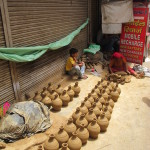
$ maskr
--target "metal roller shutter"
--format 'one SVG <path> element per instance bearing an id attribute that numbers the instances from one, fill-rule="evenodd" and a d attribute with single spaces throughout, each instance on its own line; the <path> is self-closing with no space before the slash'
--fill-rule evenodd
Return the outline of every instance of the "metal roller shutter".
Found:
<path id="1" fill-rule="evenodd" d="M 83 23 L 86 21 L 88 13 L 88 1 L 86 0 L 54 0 L 8 0 L 8 8 L 10 20 L 10 24 L 12 37 L 13 46 L 27 46 L 44 45 L 58 40 L 64 37 L 73 31 Z M 63 73 L 67 57 L 68 57 L 68 51 L 70 47 L 77 47 L 80 51 L 87 47 L 87 28 L 85 28 L 73 41 L 70 46 L 60 49 L 61 50 L 47 52 L 44 56 L 33 62 L 27 63 L 17 63 L 17 69 L 18 75 L 22 96 L 23 99 L 25 93 L 33 92 L 37 89 L 42 89 L 43 86 L 47 84 L 48 81 L 52 81 L 54 82 L 60 80 L 62 73 Z"/>

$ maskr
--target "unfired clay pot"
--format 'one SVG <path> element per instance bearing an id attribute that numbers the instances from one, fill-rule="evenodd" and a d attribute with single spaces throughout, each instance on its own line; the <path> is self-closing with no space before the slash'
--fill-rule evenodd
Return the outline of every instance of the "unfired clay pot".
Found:
<path id="1" fill-rule="evenodd" d="M 70 103 L 70 98 L 65 89 L 61 95 L 60 96 L 61 101 L 62 99 L 63 105 L 64 106 L 68 106 L 69 101 Z"/>
<path id="2" fill-rule="evenodd" d="M 93 113 L 93 108 L 90 108 L 88 113 L 87 113 L 85 117 L 88 122 L 88 123 L 92 122 L 93 119 L 97 117 L 96 116 L 94 112 Z"/>
<path id="3" fill-rule="evenodd" d="M 101 83 L 103 87 L 107 86 L 107 81 L 105 80 L 104 79 L 102 83 Z"/>
<path id="4" fill-rule="evenodd" d="M 114 105 L 114 102 L 109 95 L 108 100 L 109 104 L 113 109 Z"/>
<path id="5" fill-rule="evenodd" d="M 105 100 L 102 96 L 101 94 L 98 95 L 99 101 L 102 105 L 105 104 Z"/>
<path id="6" fill-rule="evenodd" d="M 76 121 L 80 116 L 81 114 L 80 109 L 81 108 L 77 107 L 76 111 L 72 114 L 73 122 L 76 123 Z"/>
<path id="7" fill-rule="evenodd" d="M 112 113 L 113 111 L 112 107 L 110 106 L 108 101 L 107 100 L 106 104 L 105 104 L 109 112 Z"/>
<path id="8" fill-rule="evenodd" d="M 98 94 L 100 94 L 100 89 L 99 91 L 97 84 L 95 87 L 95 92 Z"/>
<path id="9" fill-rule="evenodd" d="M 62 150 L 71 150 L 68 148 L 68 144 L 67 143 L 63 143 L 61 148 L 59 149 Z"/>
<path id="10" fill-rule="evenodd" d="M 88 128 L 85 128 L 84 124 L 81 124 L 80 128 L 77 130 L 77 134 L 78 138 L 82 141 L 82 145 L 83 144 L 87 143 L 87 141 L 89 137 L 89 133 L 87 129 Z"/>
<path id="11" fill-rule="evenodd" d="M 56 139 L 59 143 L 59 147 L 63 146 L 62 145 L 62 143 L 67 143 L 67 142 L 69 138 L 69 136 L 67 132 L 65 131 L 63 126 L 61 126 L 58 132 L 55 137 L 56 137 Z"/>
<path id="12" fill-rule="evenodd" d="M 105 105 L 104 110 L 104 112 L 107 119 L 110 120 L 111 119 L 111 115 L 107 107 Z"/>
<path id="13" fill-rule="evenodd" d="M 103 91 L 102 96 L 106 101 L 108 99 L 108 95 L 104 89 Z"/>
<path id="14" fill-rule="evenodd" d="M 49 92 L 49 96 L 51 99 L 52 101 L 55 97 L 55 95 L 59 95 L 52 89 L 50 89 Z"/>
<path id="15" fill-rule="evenodd" d="M 46 95 L 46 92 L 45 94 L 41 94 L 43 99 L 42 100 L 42 104 L 43 102 L 46 106 L 50 107 L 52 103 L 51 99 Z"/>
<path id="16" fill-rule="evenodd" d="M 78 82 L 76 82 L 74 86 L 73 85 L 72 89 L 75 93 L 76 98 L 79 94 L 80 92 L 80 87 L 78 86 Z"/>
<path id="17" fill-rule="evenodd" d="M 121 94 L 121 90 L 118 85 L 117 83 L 116 85 L 116 90 L 118 91 L 119 95 Z"/>
<path id="18" fill-rule="evenodd" d="M 59 150 L 59 144 L 57 140 L 55 138 L 53 134 L 51 134 L 48 140 L 45 141 L 44 146 L 44 150 Z"/>
<path id="19" fill-rule="evenodd" d="M 46 94 L 48 97 L 50 95 L 49 92 L 48 92 L 46 87 L 44 87 L 42 92 L 40 93 L 42 94 Z"/>
<path id="20" fill-rule="evenodd" d="M 60 96 L 63 92 L 64 91 L 62 87 L 61 88 L 61 84 L 58 84 L 55 90 Z"/>
<path id="21" fill-rule="evenodd" d="M 91 104 L 94 102 L 94 98 L 92 96 L 90 92 L 88 95 L 88 102 L 89 100 Z"/>
<path id="22" fill-rule="evenodd" d="M 52 105 L 53 109 L 57 111 L 61 110 L 62 106 L 62 101 L 59 97 L 58 95 L 55 95 L 54 99 L 52 101 Z"/>
<path id="23" fill-rule="evenodd" d="M 101 114 L 98 118 L 97 123 L 99 124 L 101 131 L 101 132 L 105 132 L 106 131 L 109 124 L 109 122 L 107 118 L 105 117 L 105 113 L 104 112 L 102 113 Z"/>
<path id="24" fill-rule="evenodd" d="M 115 83 L 114 82 L 110 82 L 110 86 L 112 87 L 112 91 L 115 87 Z"/>
<path id="25" fill-rule="evenodd" d="M 68 146 L 70 149 L 71 150 L 80 150 L 82 146 L 82 144 L 81 140 L 77 137 L 77 133 L 72 133 L 72 135 L 68 141 Z"/>
<path id="26" fill-rule="evenodd" d="M 87 107 L 86 107 L 84 102 L 82 102 L 80 108 L 81 113 L 86 114 L 88 113 L 88 111 Z"/>
<path id="27" fill-rule="evenodd" d="M 76 120 L 76 125 L 78 129 L 82 123 L 83 124 L 84 124 L 86 128 L 88 126 L 88 122 L 85 117 L 85 114 L 81 114 L 79 118 Z"/>
<path id="28" fill-rule="evenodd" d="M 89 109 L 90 107 L 91 109 L 91 105 L 92 107 L 90 100 L 89 102 L 88 97 L 86 97 L 84 101 L 85 106 Z"/>
<path id="29" fill-rule="evenodd" d="M 111 87 L 110 82 L 107 83 L 107 87 L 111 92 L 113 90 L 112 85 Z"/>
<path id="30" fill-rule="evenodd" d="M 102 105 L 99 100 L 99 98 L 95 99 L 96 106 L 100 109 L 102 109 Z"/>
<path id="31" fill-rule="evenodd" d="M 48 89 L 48 91 L 52 89 L 52 85 L 50 81 L 48 84 L 47 91 Z"/>
<path id="32" fill-rule="evenodd" d="M 91 91 L 91 95 L 94 99 L 97 98 L 98 98 L 98 96 L 94 89 Z"/>
<path id="33" fill-rule="evenodd" d="M 40 94 L 37 92 L 39 91 L 35 92 L 35 97 L 34 95 L 33 100 L 38 101 L 42 101 L 42 97 L 41 94 Z"/>
<path id="34" fill-rule="evenodd" d="M 94 139 L 98 138 L 98 134 L 100 133 L 100 127 L 97 123 L 97 121 L 95 117 L 90 124 L 89 124 L 87 129 L 88 129 L 90 137 Z"/>
<path id="35" fill-rule="evenodd" d="M 111 93 L 111 97 L 114 102 L 118 102 L 117 101 L 119 97 L 119 95 L 117 91 L 116 90 L 115 88 Z"/>
<path id="36" fill-rule="evenodd" d="M 103 88 L 103 87 L 100 81 L 98 81 L 97 85 L 100 92 Z"/>
<path id="37" fill-rule="evenodd" d="M 69 134 L 67 135 L 71 136 L 73 132 L 76 132 L 76 128 L 77 129 L 75 124 L 73 123 L 73 119 L 71 118 L 69 118 L 67 123 L 64 127 L 64 130 Z"/>
<path id="38" fill-rule="evenodd" d="M 99 117 L 100 113 L 101 113 L 99 108 L 97 107 L 95 101 L 92 105 L 93 111 L 97 117 L 98 115 Z"/>
<path id="39" fill-rule="evenodd" d="M 70 101 L 72 101 L 75 94 L 76 93 L 72 90 L 71 86 L 69 86 L 67 92 L 70 97 Z"/>

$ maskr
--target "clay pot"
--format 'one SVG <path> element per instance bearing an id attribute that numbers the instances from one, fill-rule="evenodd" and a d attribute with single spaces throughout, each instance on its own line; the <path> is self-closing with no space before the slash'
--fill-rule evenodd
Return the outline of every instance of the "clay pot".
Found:
<path id="1" fill-rule="evenodd" d="M 117 101 L 119 97 L 119 95 L 117 91 L 116 90 L 115 88 L 111 93 L 112 94 L 110 94 L 113 101 L 116 102 L 117 102 Z"/>
<path id="2" fill-rule="evenodd" d="M 117 87 L 115 87 L 119 94 L 120 95 L 121 94 L 121 90 L 118 85 L 117 83 L 116 86 Z"/>
<path id="3" fill-rule="evenodd" d="M 107 81 L 105 80 L 103 80 L 101 84 L 102 84 L 103 87 L 107 86 Z"/>
<path id="4" fill-rule="evenodd" d="M 108 100 L 109 104 L 113 109 L 114 105 L 114 102 L 109 95 Z"/>
<path id="5" fill-rule="evenodd" d="M 70 103 L 70 98 L 65 89 L 61 95 L 60 96 L 61 101 L 62 99 L 63 105 L 64 106 L 68 106 L 69 101 Z"/>
<path id="6" fill-rule="evenodd" d="M 72 90 L 71 86 L 69 86 L 67 92 L 67 93 L 70 97 L 70 101 L 72 101 L 75 94 L 76 93 Z"/>
<path id="7" fill-rule="evenodd" d="M 73 132 L 75 133 L 72 133 L 72 137 L 70 137 L 70 139 L 68 141 L 68 146 L 70 150 L 80 150 L 82 146 L 82 144 L 81 140 L 77 137 L 77 133 Z"/>
<path id="8" fill-rule="evenodd" d="M 49 92 L 48 92 L 46 87 L 44 87 L 42 92 L 40 93 L 42 94 L 46 94 L 48 97 L 50 95 Z"/>
<path id="9" fill-rule="evenodd" d="M 64 129 L 68 134 L 70 137 L 74 131 L 75 132 L 77 128 L 76 127 L 74 123 L 73 124 L 73 119 L 71 118 L 69 118 L 67 123 L 64 127 Z"/>
<path id="10" fill-rule="evenodd" d="M 96 98 L 98 98 L 98 96 L 96 92 L 95 93 L 95 89 L 94 88 L 91 92 L 91 96 L 95 99 Z"/>
<path id="11" fill-rule="evenodd" d="M 63 146 L 62 145 L 62 143 L 67 143 L 67 142 L 69 138 L 69 136 L 67 132 L 65 131 L 63 126 L 61 126 L 58 132 L 55 137 L 56 137 L 56 139 L 59 143 L 59 147 Z"/>
<path id="12" fill-rule="evenodd" d="M 48 140 L 45 141 L 44 146 L 44 150 L 58 150 L 59 148 L 59 144 L 57 140 L 55 138 L 53 134 L 51 134 Z"/>
<path id="13" fill-rule="evenodd" d="M 63 143 L 61 149 L 59 150 L 71 150 L 68 148 L 68 144 L 67 143 Z"/>
<path id="14" fill-rule="evenodd" d="M 115 87 L 115 83 L 114 82 L 110 82 L 110 86 L 112 87 L 112 91 Z"/>
<path id="15" fill-rule="evenodd" d="M 75 95 L 73 95 L 77 97 L 79 95 L 80 91 L 80 87 L 78 86 L 78 82 L 76 82 L 74 86 L 72 88 L 73 92 L 74 90 Z"/>
<path id="16" fill-rule="evenodd" d="M 80 108 L 81 113 L 86 114 L 88 113 L 88 111 L 87 107 L 86 107 L 84 102 L 82 102 Z"/>
<path id="17" fill-rule="evenodd" d="M 105 116 L 109 121 L 111 119 L 111 115 L 107 107 L 105 105 L 104 110 Z"/>
<path id="18" fill-rule="evenodd" d="M 94 98 L 92 96 L 90 92 L 88 95 L 88 102 L 89 100 L 91 104 L 94 102 Z"/>
<path id="19" fill-rule="evenodd" d="M 35 92 L 35 96 L 33 98 L 34 101 L 42 101 L 42 96 L 37 92 L 39 91 Z"/>
<path id="20" fill-rule="evenodd" d="M 43 150 L 44 149 L 42 145 L 39 145 L 37 150 Z"/>
<path id="21" fill-rule="evenodd" d="M 87 129 L 88 129 L 90 137 L 94 139 L 98 138 L 98 134 L 100 133 L 100 127 L 97 123 L 97 121 L 95 117 L 90 124 L 89 124 Z"/>
<path id="22" fill-rule="evenodd" d="M 102 95 L 102 96 L 106 101 L 108 99 L 108 95 L 105 90 L 103 90 Z"/>
<path id="23" fill-rule="evenodd" d="M 88 122 L 85 118 L 85 114 L 81 114 L 79 118 L 76 120 L 76 125 L 78 129 L 82 123 L 83 124 L 84 124 L 86 128 L 88 126 Z"/>
<path id="24" fill-rule="evenodd" d="M 82 141 L 82 145 L 83 144 L 87 143 L 87 141 L 89 137 L 89 133 L 87 129 L 88 128 L 85 128 L 84 124 L 81 124 L 80 128 L 77 130 L 77 134 L 78 138 Z"/>
<path id="25" fill-rule="evenodd" d="M 102 105 L 105 104 L 105 100 L 102 96 L 101 94 L 98 95 L 99 101 Z"/>
<path id="26" fill-rule="evenodd" d="M 47 91 L 52 90 L 52 85 L 50 81 L 48 84 L 47 90 L 49 90 Z"/>
<path id="27" fill-rule="evenodd" d="M 95 99 L 96 106 L 100 109 L 102 109 L 102 105 L 99 100 L 99 98 Z"/>
<path id="28" fill-rule="evenodd" d="M 99 117 L 100 113 L 101 113 L 99 108 L 97 107 L 95 101 L 92 105 L 93 111 L 97 117 L 98 115 Z"/>
<path id="29" fill-rule="evenodd" d="M 85 106 L 89 109 L 90 107 L 91 109 L 91 105 L 92 106 L 90 101 L 88 101 L 88 97 L 86 97 L 84 101 Z"/>
<path id="30" fill-rule="evenodd" d="M 106 104 L 105 104 L 109 112 L 112 113 L 113 111 L 112 107 L 110 106 L 108 101 L 107 100 Z"/>
<path id="31" fill-rule="evenodd" d="M 103 114 L 102 112 L 98 118 L 97 123 L 99 124 L 101 131 L 101 132 L 105 132 L 106 131 L 109 124 L 109 122 L 107 118 L 105 117 L 105 113 L 103 111 Z"/>
<path id="32" fill-rule="evenodd" d="M 52 105 L 53 109 L 57 111 L 61 110 L 62 106 L 62 101 L 59 97 L 58 95 L 55 95 L 54 99 L 52 101 Z"/>
<path id="33" fill-rule="evenodd" d="M 94 112 L 93 113 L 93 108 L 90 108 L 88 113 L 87 113 L 85 117 L 88 122 L 88 123 L 92 122 L 93 119 L 97 117 L 96 116 Z"/>
<path id="34" fill-rule="evenodd" d="M 63 92 L 64 91 L 62 87 L 61 88 L 61 84 L 58 84 L 55 90 L 60 96 Z"/>
<path id="35" fill-rule="evenodd" d="M 99 91 L 97 84 L 95 87 L 95 92 L 98 94 L 100 94 L 100 89 Z"/>
<path id="36" fill-rule="evenodd" d="M 76 124 L 76 120 L 80 117 L 81 114 L 80 109 L 78 106 L 75 112 L 74 112 L 72 116 L 74 124 L 75 122 Z"/>
<path id="37" fill-rule="evenodd" d="M 98 81 L 97 85 L 100 92 L 103 88 L 103 87 L 100 81 Z"/>
<path id="38" fill-rule="evenodd" d="M 59 95 L 52 89 L 49 89 L 49 96 L 51 99 L 52 101 L 55 97 L 55 95 Z"/>
<path id="39" fill-rule="evenodd" d="M 113 90 L 112 85 L 111 87 L 110 82 L 107 83 L 107 87 L 111 92 Z"/>
<path id="40" fill-rule="evenodd" d="M 50 107 L 52 103 L 51 99 L 46 95 L 46 92 L 45 94 L 41 94 L 42 96 L 42 104 L 43 102 L 46 106 Z"/>
<path id="41" fill-rule="evenodd" d="M 110 90 L 108 87 L 105 87 L 105 92 L 109 95 L 111 91 Z"/>

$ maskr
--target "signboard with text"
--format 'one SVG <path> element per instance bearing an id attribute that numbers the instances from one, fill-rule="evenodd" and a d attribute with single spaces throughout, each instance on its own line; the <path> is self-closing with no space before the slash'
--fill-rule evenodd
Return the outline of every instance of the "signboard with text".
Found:
<path id="1" fill-rule="evenodd" d="M 120 39 L 120 52 L 124 55 L 128 62 L 136 63 L 138 64 L 142 64 L 143 60 L 143 55 L 145 46 L 146 32 L 147 26 L 148 12 L 148 8 L 135 8 L 133 9 L 134 13 L 134 22 L 127 23 L 123 24 L 122 29 L 122 33 Z"/>

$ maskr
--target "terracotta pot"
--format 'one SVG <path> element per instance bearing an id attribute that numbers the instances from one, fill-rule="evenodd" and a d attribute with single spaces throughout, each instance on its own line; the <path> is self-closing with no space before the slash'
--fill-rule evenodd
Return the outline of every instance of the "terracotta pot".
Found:
<path id="1" fill-rule="evenodd" d="M 33 98 L 34 101 L 42 101 L 42 97 L 41 94 L 40 94 L 37 92 L 39 91 L 35 92 L 35 96 Z"/>
<path id="2" fill-rule="evenodd" d="M 90 137 L 94 139 L 98 138 L 98 134 L 100 133 L 100 127 L 97 123 L 97 121 L 95 117 L 90 124 L 89 124 L 87 129 L 88 129 Z"/>
<path id="3" fill-rule="evenodd" d="M 111 87 L 110 82 L 107 83 L 107 87 L 111 92 L 113 90 L 112 85 Z"/>
<path id="4" fill-rule="evenodd" d="M 102 83 L 101 83 L 103 87 L 107 86 L 107 81 L 105 80 L 104 79 Z"/>
<path id="5" fill-rule="evenodd" d="M 68 146 L 70 149 L 71 150 L 80 150 L 82 146 L 82 144 L 81 140 L 77 137 L 77 133 L 72 133 L 72 137 L 70 137 L 70 139 L 68 141 Z"/>
<path id="6" fill-rule="evenodd" d="M 55 90 L 60 96 L 63 92 L 64 91 L 62 87 L 61 88 L 61 84 L 58 84 Z"/>
<path id="7" fill-rule="evenodd" d="M 86 97 L 84 101 L 85 106 L 89 109 L 90 107 L 91 109 L 91 105 L 92 107 L 90 100 L 89 102 L 88 97 Z"/>
<path id="8" fill-rule="evenodd" d="M 70 97 L 70 101 L 72 101 L 75 94 L 76 93 L 72 90 L 71 86 L 69 86 L 67 92 L 67 93 Z"/>
<path id="9" fill-rule="evenodd" d="M 85 117 L 88 122 L 88 123 L 92 122 L 93 119 L 97 117 L 96 116 L 94 112 L 93 113 L 93 108 L 90 108 L 88 113 L 87 113 Z"/>
<path id="10" fill-rule="evenodd" d="M 112 91 L 115 87 L 115 83 L 114 82 L 110 82 L 110 86 L 112 87 Z"/>
<path id="11" fill-rule="evenodd" d="M 105 105 L 104 110 L 105 116 L 109 121 L 111 119 L 111 115 L 107 107 Z"/>
<path id="12" fill-rule="evenodd" d="M 70 103 L 70 98 L 65 89 L 61 95 L 60 96 L 61 101 L 62 99 L 63 105 L 64 106 L 68 106 L 69 101 Z"/>
<path id="13" fill-rule="evenodd" d="M 92 105 L 93 111 L 97 117 L 98 115 L 99 117 L 100 113 L 101 113 L 99 108 L 97 107 L 95 101 Z"/>
<path id="14" fill-rule="evenodd" d="M 75 122 L 76 124 L 76 120 L 80 117 L 81 114 L 80 109 L 78 106 L 75 112 L 74 112 L 72 116 L 74 124 Z"/>
<path id="15" fill-rule="evenodd" d="M 67 142 L 69 138 L 69 136 L 67 132 L 65 131 L 63 126 L 61 126 L 58 132 L 55 137 L 56 137 L 56 139 L 59 143 L 59 147 L 63 146 L 62 145 L 62 143 L 67 143 Z"/>
<path id="16" fill-rule="evenodd" d="M 115 88 L 111 93 L 112 94 L 110 94 L 113 101 L 116 102 L 117 102 L 117 101 L 119 97 L 119 95 L 117 91 L 116 90 Z"/>
<path id="17" fill-rule="evenodd" d="M 63 143 L 61 149 L 59 150 L 71 150 L 68 148 L 68 144 L 67 143 Z"/>
<path id="18" fill-rule="evenodd" d="M 50 81 L 48 84 L 47 90 L 49 90 L 47 91 L 52 90 L 52 85 Z"/>
<path id="19" fill-rule="evenodd" d="M 98 95 L 99 101 L 102 105 L 105 104 L 105 100 L 102 96 L 101 94 Z"/>
<path id="20" fill-rule="evenodd" d="M 87 107 L 86 107 L 84 102 L 82 102 L 80 108 L 81 113 L 86 114 L 88 113 L 88 111 Z"/>
<path id="21" fill-rule="evenodd" d="M 54 99 L 52 101 L 52 105 L 53 109 L 57 111 L 61 110 L 62 106 L 62 101 L 59 97 L 58 95 L 55 95 Z"/>
<path id="22" fill-rule="evenodd" d="M 108 100 L 109 104 L 113 109 L 114 105 L 114 102 L 109 95 Z"/>
<path id="23" fill-rule="evenodd" d="M 58 150 L 59 148 L 59 144 L 57 140 L 55 138 L 53 134 L 51 134 L 48 140 L 45 141 L 44 146 L 44 150 Z"/>
<path id="24" fill-rule="evenodd" d="M 120 95 L 121 94 L 121 90 L 118 85 L 117 83 L 116 86 L 117 87 L 115 87 L 119 94 Z"/>
<path id="25" fill-rule="evenodd" d="M 90 92 L 88 95 L 88 102 L 89 100 L 91 104 L 94 102 L 94 98 L 92 96 Z"/>
<path id="26" fill-rule="evenodd" d="M 103 90 L 102 95 L 102 96 L 106 101 L 108 99 L 108 95 L 105 90 Z"/>
<path id="27" fill-rule="evenodd" d="M 75 93 L 76 98 L 79 94 L 80 92 L 80 87 L 78 86 L 78 82 L 76 82 L 74 86 L 73 85 L 72 89 Z"/>
<path id="28" fill-rule="evenodd" d="M 44 150 L 43 146 L 41 145 L 39 145 L 37 150 Z"/>
<path id="29" fill-rule="evenodd" d="M 47 92 L 49 92 L 49 96 L 51 99 L 52 101 L 55 97 L 55 95 L 59 95 L 52 89 L 51 89 Z"/>
<path id="30" fill-rule="evenodd" d="M 86 128 L 88 126 L 88 122 L 85 118 L 85 114 L 81 114 L 79 118 L 76 120 L 76 125 L 78 129 L 82 123 L 83 124 L 84 124 Z"/>
<path id="31" fill-rule="evenodd" d="M 46 92 L 45 94 L 41 94 L 43 99 L 42 100 L 42 104 L 43 102 L 46 106 L 50 107 L 52 103 L 51 99 L 46 95 Z"/>
<path id="32" fill-rule="evenodd" d="M 101 81 L 98 81 L 97 85 L 100 92 L 102 90 L 103 88 L 103 87 L 101 83 Z"/>
<path id="33" fill-rule="evenodd" d="M 42 94 L 46 94 L 48 97 L 50 95 L 49 92 L 48 92 L 46 87 L 44 87 L 42 92 L 40 93 Z"/>
<path id="34" fill-rule="evenodd" d="M 107 100 L 106 104 L 105 104 L 109 112 L 112 113 L 113 111 L 112 107 L 110 106 L 108 101 Z"/>
<path id="35" fill-rule="evenodd" d="M 100 94 L 100 91 L 97 85 L 95 87 L 95 92 L 98 94 Z"/>
<path id="36" fill-rule="evenodd" d="M 99 98 L 95 99 L 96 106 L 100 109 L 102 109 L 102 105 L 99 100 Z"/>
<path id="37" fill-rule="evenodd" d="M 77 128 L 76 129 L 76 125 L 73 123 L 73 119 L 71 118 L 69 118 L 67 123 L 64 127 L 64 129 L 68 134 L 70 137 L 74 131 L 75 132 Z"/>
<path id="38" fill-rule="evenodd" d="M 97 98 L 98 98 L 98 96 L 94 89 L 91 91 L 91 95 L 94 99 Z"/>
<path id="39" fill-rule="evenodd" d="M 109 95 L 111 91 L 110 90 L 107 86 L 105 89 L 105 92 Z"/>
<path id="40" fill-rule="evenodd" d="M 97 123 L 99 124 L 101 131 L 101 132 L 105 132 L 106 131 L 109 124 L 109 122 L 107 118 L 105 117 L 105 113 L 103 112 L 98 118 Z"/>
<path id="41" fill-rule="evenodd" d="M 87 143 L 87 141 L 89 137 L 89 133 L 87 129 L 87 127 L 86 129 L 84 124 L 81 124 L 80 128 L 77 130 L 77 134 L 78 138 L 82 141 L 82 145 L 83 144 Z"/>

